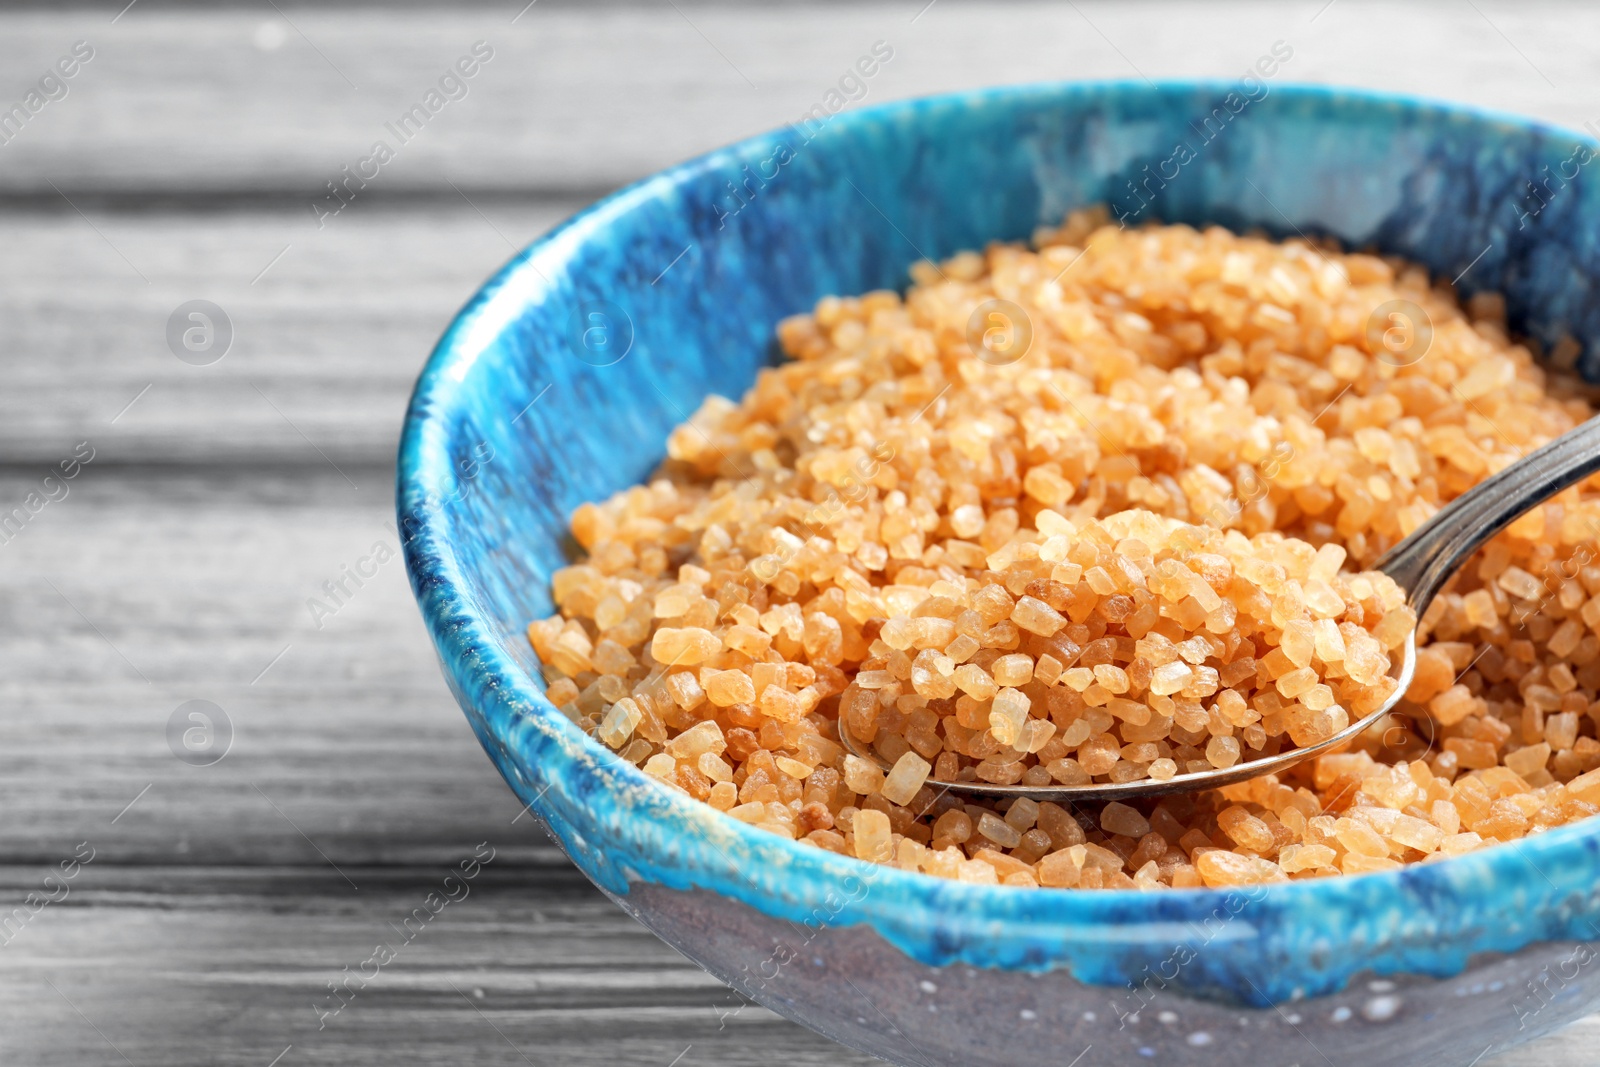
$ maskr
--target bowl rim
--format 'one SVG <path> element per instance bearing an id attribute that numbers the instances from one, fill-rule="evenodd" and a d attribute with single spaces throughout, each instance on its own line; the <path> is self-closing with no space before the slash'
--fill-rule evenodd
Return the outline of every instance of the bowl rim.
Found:
<path id="1" fill-rule="evenodd" d="M 579 730 L 546 699 L 539 683 L 497 646 L 508 638 L 473 611 L 461 560 L 442 531 L 443 516 L 418 505 L 451 467 L 444 418 L 478 357 L 517 321 L 528 305 L 553 291 L 579 245 L 634 208 L 708 170 L 770 151 L 786 127 L 739 140 L 630 183 L 585 208 L 539 237 L 500 268 L 458 311 L 423 367 L 407 410 L 396 471 L 398 518 L 416 532 L 401 538 L 414 593 L 455 692 L 502 704 L 511 726 L 523 715 L 559 736 L 566 758 L 616 791 L 630 818 L 651 822 L 648 848 L 692 833 L 737 849 L 737 854 L 783 873 L 782 889 L 769 877 L 741 877 L 747 891 L 684 863 L 680 843 L 675 868 L 654 868 L 636 880 L 709 888 L 792 919 L 796 896 L 810 902 L 848 877 L 885 883 L 896 909 L 918 911 L 910 902 L 979 919 L 1045 923 L 1080 936 L 1095 926 L 1158 923 L 1209 913 L 1239 889 L 1205 888 L 1160 891 L 1036 889 L 962 883 L 831 853 L 734 820 L 679 791 L 663 787 Z M 1600 821 L 1583 821 L 1441 861 L 1409 865 L 1393 871 L 1277 883 L 1260 887 L 1264 898 L 1303 911 L 1340 910 L 1410 887 L 1422 895 L 1511 878 L 1515 865 L 1526 862 L 1558 892 L 1545 869 L 1556 859 L 1575 859 L 1600 840 Z M 1000 107 L 1053 100 L 1067 106 L 1129 94 L 1155 97 L 1168 92 L 1228 92 L 1239 83 L 1225 79 L 1126 79 L 1030 82 L 890 101 L 835 114 L 830 125 L 871 125 L 950 105 Z M 1349 87 L 1283 81 L 1269 93 L 1329 105 L 1388 106 L 1448 121 L 1488 124 L 1510 132 L 1564 137 L 1600 149 L 1589 134 L 1497 110 L 1416 95 Z M 494 740 L 511 748 L 510 730 L 498 732 Z M 537 770 L 554 775 L 574 768 L 542 767 Z"/>

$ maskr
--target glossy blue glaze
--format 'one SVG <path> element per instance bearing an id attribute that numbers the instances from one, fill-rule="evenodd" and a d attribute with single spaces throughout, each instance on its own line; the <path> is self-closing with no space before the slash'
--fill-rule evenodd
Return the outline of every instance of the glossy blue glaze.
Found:
<path id="1" fill-rule="evenodd" d="M 417 385 L 400 450 L 398 507 L 413 584 L 452 688 L 501 772 L 591 878 L 622 899 L 642 883 L 682 890 L 698 886 L 782 920 L 822 917 L 831 929 L 864 924 L 917 962 L 1036 972 L 1067 970 L 1080 981 L 1119 987 L 1170 960 L 1177 944 L 1204 944 L 1169 984 L 1178 993 L 1229 1004 L 1261 1005 L 1338 991 L 1359 974 L 1454 976 L 1481 953 L 1512 952 L 1541 940 L 1600 938 L 1600 825 L 1580 824 L 1462 858 L 1388 874 L 1287 884 L 1254 894 L 1026 891 L 964 885 L 867 865 L 763 833 L 655 784 L 584 736 L 545 700 L 524 626 L 549 612 L 548 575 L 570 557 L 564 521 L 573 508 L 644 479 L 663 456 L 665 435 L 711 392 L 737 397 L 774 353 L 773 325 L 825 295 L 903 286 L 910 262 L 1026 235 L 1075 207 L 1107 201 L 1132 221 L 1215 222 L 1283 234 L 1321 232 L 1418 260 L 1467 291 L 1504 291 L 1515 328 L 1550 342 L 1568 332 L 1586 344 L 1582 365 L 1593 377 L 1600 324 L 1600 194 L 1586 169 L 1530 201 L 1525 183 L 1558 171 L 1584 137 L 1523 120 L 1362 92 L 1281 86 L 1232 114 L 1226 84 L 1097 83 L 1022 87 L 912 101 L 838 115 L 808 140 L 792 127 L 715 152 L 625 189 L 570 220 L 513 260 L 466 306 L 439 344 Z"/>

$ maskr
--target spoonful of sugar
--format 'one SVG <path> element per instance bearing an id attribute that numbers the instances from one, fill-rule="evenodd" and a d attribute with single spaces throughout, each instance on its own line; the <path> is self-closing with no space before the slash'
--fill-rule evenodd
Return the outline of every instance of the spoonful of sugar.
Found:
<path id="1" fill-rule="evenodd" d="M 965 610 L 938 591 L 883 622 L 868 658 L 839 699 L 839 728 L 850 789 L 909 797 L 924 785 L 961 794 L 1051 800 L 1117 800 L 1219 787 L 1278 771 L 1351 742 L 1395 707 L 1410 684 L 1416 661 L 1416 625 L 1441 587 L 1469 556 L 1529 510 L 1600 469 L 1600 417 L 1543 446 L 1459 496 L 1363 573 L 1345 572 L 1345 549 L 1264 532 L 1253 537 L 1134 510 L 1079 524 L 1049 510 L 1038 516 L 1038 541 L 1009 544 L 990 572 L 1036 574 L 1025 583 L 987 584 L 968 596 Z"/>

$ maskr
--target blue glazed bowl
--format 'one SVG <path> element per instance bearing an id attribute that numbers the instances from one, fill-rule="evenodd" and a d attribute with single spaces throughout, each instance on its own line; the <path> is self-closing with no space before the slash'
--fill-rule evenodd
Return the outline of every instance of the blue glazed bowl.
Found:
<path id="1" fill-rule="evenodd" d="M 754 138 L 648 178 L 576 216 L 512 261 L 462 310 L 425 367 L 408 413 L 399 461 L 398 508 L 411 580 L 453 691 L 502 774 L 582 870 L 630 914 L 743 994 L 830 1037 L 902 1064 L 936 1064 L 1099 1063 L 1337 1062 L 1465 1064 L 1584 1014 L 1600 992 L 1591 940 L 1600 940 L 1600 824 L 1575 825 L 1457 859 L 1376 875 L 1295 883 L 1247 892 L 1022 891 L 959 884 L 858 862 L 761 832 L 656 784 L 585 736 L 546 700 L 524 626 L 551 611 L 548 576 L 570 558 L 565 519 L 573 508 L 644 479 L 663 456 L 665 435 L 711 391 L 737 397 L 774 355 L 773 325 L 824 296 L 903 286 L 911 262 L 1027 235 L 1073 208 L 1107 201 L 1124 217 L 1325 234 L 1417 260 L 1464 289 L 1504 292 L 1514 328 L 1549 343 L 1569 333 L 1585 346 L 1580 369 L 1595 377 L 1600 315 L 1600 192 L 1584 170 L 1593 141 L 1532 122 L 1416 100 L 1312 87 L 1103 83 L 1011 88 L 892 104 Z"/>

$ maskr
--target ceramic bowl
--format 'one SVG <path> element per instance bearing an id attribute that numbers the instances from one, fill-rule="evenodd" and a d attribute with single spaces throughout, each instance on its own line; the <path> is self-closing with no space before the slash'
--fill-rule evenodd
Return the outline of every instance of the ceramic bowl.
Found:
<path id="1" fill-rule="evenodd" d="M 1363 92 L 1274 85 L 1270 79 L 1243 84 L 1057 84 L 958 94 L 853 111 L 751 139 L 643 180 L 575 216 L 514 259 L 467 304 L 434 351 L 414 391 L 399 458 L 398 508 L 411 580 L 452 689 L 498 769 L 581 869 L 631 915 L 742 994 L 832 1038 L 904 1065 L 1255 1063 L 1468 1064 L 1586 1013 L 1600 990 L 1593 940 L 1600 939 L 1600 823 L 1575 824 L 1515 844 L 1387 874 L 1292 883 L 1250 892 L 1027 891 L 967 885 L 865 864 L 753 829 L 652 781 L 586 737 L 547 702 L 524 627 L 549 612 L 548 575 L 569 559 L 568 513 L 645 478 L 662 458 L 666 436 L 710 391 L 737 397 L 775 355 L 774 324 L 826 295 L 904 286 L 912 261 L 1027 236 L 1074 208 L 1105 201 L 1132 225 L 1148 219 L 1334 236 L 1418 261 L 1464 290 L 1504 292 L 1514 329 L 1549 343 L 1568 333 L 1585 345 L 1580 368 L 1594 375 L 1600 319 L 1600 188 L 1585 171 L 1593 141 L 1521 119 Z"/>

